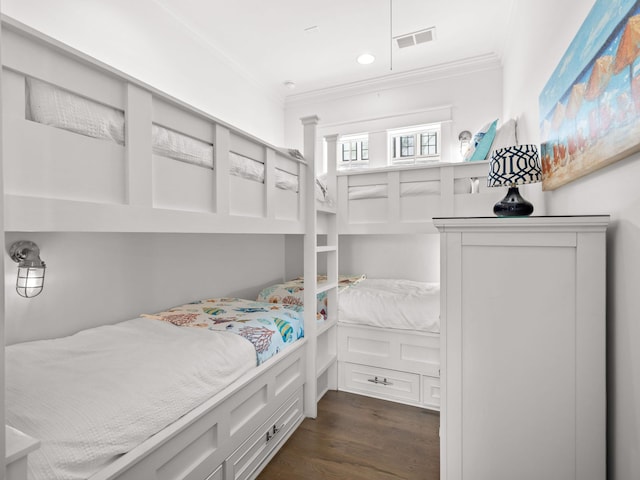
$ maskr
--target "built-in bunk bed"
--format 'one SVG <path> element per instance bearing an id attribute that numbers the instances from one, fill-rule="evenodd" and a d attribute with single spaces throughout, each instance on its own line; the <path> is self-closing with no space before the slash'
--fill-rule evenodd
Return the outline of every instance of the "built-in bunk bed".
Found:
<path id="1" fill-rule="evenodd" d="M 440 291 L 438 282 L 421 282 L 399 278 L 370 278 L 366 271 L 348 272 L 338 267 L 334 256 L 318 269 L 320 283 L 332 284 L 331 279 L 338 285 L 333 297 L 324 292 L 307 299 L 302 277 L 266 287 L 257 298 L 262 301 L 285 302 L 299 305 L 312 303 L 320 321 L 317 358 L 319 365 L 332 358 L 337 358 L 337 368 L 327 369 L 324 377 L 319 377 L 318 392 L 333 388 L 436 410 L 440 407 Z M 329 194 L 329 204 L 337 204 L 337 235 L 331 221 L 331 211 L 322 205 L 317 205 L 318 233 L 332 253 L 337 252 L 338 236 L 359 235 L 400 235 L 437 234 L 431 218 L 442 215 L 486 215 L 500 195 L 486 188 L 488 161 L 430 164 L 425 166 L 336 172 L 338 135 L 324 137 L 327 160 L 326 182 Z"/>
<path id="2" fill-rule="evenodd" d="M 314 311 L 304 316 L 288 306 L 215 296 L 211 298 L 193 298 L 193 302 L 158 311 L 149 311 L 135 318 L 82 331 L 70 336 L 5 346 L 8 473 L 10 480 L 31 478 L 150 479 L 252 479 L 306 416 L 315 416 L 316 377 L 307 382 L 307 371 L 316 371 L 316 320 Z M 104 232 L 282 234 L 307 235 L 305 209 L 314 208 L 313 147 L 305 160 L 296 152 L 272 146 L 8 18 L 2 18 L 2 62 L 5 232 Z M 313 142 L 315 118 L 305 120 L 305 138 Z M 306 287 L 315 292 L 315 276 Z M 312 255 L 316 254 L 314 233 Z"/>
<path id="3" fill-rule="evenodd" d="M 338 358 L 338 389 L 437 410 L 440 406 L 440 290 L 438 281 L 422 282 L 401 278 L 372 278 L 363 271 L 368 278 L 343 291 L 338 302 L 337 354 Z M 338 230 L 340 236 L 381 235 L 393 236 L 437 234 L 431 218 L 439 216 L 464 216 L 487 215 L 500 195 L 487 188 L 488 161 L 438 163 L 407 167 L 391 167 L 371 170 L 342 171 L 337 173 Z M 328 162 L 335 162 L 335 145 L 327 142 Z M 439 266 L 424 266 L 437 272 Z"/>

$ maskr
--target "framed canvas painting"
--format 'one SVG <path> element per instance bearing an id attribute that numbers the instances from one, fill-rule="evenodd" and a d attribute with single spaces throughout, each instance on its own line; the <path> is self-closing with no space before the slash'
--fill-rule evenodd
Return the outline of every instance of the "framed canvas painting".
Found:
<path id="1" fill-rule="evenodd" d="M 543 190 L 552 190 L 573 180 L 619 160 L 640 149 L 640 0 L 597 0 L 539 97 L 541 141 L 541 159 Z"/>

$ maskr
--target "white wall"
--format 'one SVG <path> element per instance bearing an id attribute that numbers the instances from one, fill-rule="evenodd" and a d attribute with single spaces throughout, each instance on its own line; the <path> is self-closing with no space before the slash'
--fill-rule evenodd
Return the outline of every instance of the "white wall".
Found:
<path id="1" fill-rule="evenodd" d="M 267 91 L 257 81 L 238 69 L 215 48 L 196 35 L 152 0 L 58 0 L 54 1 L 32 0 L 3 0 L 2 13 L 77 49 L 129 75 L 274 145 L 283 145 L 283 101 L 275 92 Z"/>
<path id="2" fill-rule="evenodd" d="M 499 61 L 493 57 L 471 64 L 448 69 L 437 69 L 415 78 L 398 78 L 359 85 L 351 85 L 318 94 L 295 96 L 287 99 L 285 115 L 285 139 L 287 144 L 298 148 L 302 129 L 299 119 L 309 115 L 317 115 L 321 118 L 318 128 L 319 137 L 330 134 L 343 134 L 369 132 L 436 121 L 443 115 L 449 115 L 451 122 L 444 126 L 450 145 L 443 145 L 443 161 L 458 161 L 458 133 L 463 130 L 475 131 L 487 122 L 502 116 L 502 68 Z M 365 273 L 372 278 L 404 278 L 419 281 L 439 281 L 439 244 L 437 235 L 393 235 L 357 236 L 341 236 L 339 257 L 340 273 L 347 274 Z M 370 155 L 374 155 L 373 146 L 370 142 Z M 318 144 L 316 158 L 321 158 Z"/>
<path id="3" fill-rule="evenodd" d="M 478 62 L 425 73 L 419 76 L 408 78 L 391 78 L 386 80 L 336 89 L 325 93 L 287 97 L 285 112 L 285 144 L 301 149 L 302 128 L 299 119 L 309 115 L 318 115 L 320 119 L 318 127 L 319 137 L 332 134 L 362 133 L 371 129 L 378 131 L 382 129 L 413 125 L 438 121 L 440 116 L 449 115 L 452 121 L 444 126 L 443 139 L 447 136 L 448 143 L 442 147 L 444 161 L 454 161 L 459 159 L 456 152 L 459 148 L 457 137 L 461 130 L 477 131 L 483 124 L 502 116 L 502 70 L 498 60 L 492 57 Z"/>
<path id="4" fill-rule="evenodd" d="M 278 235 L 80 233 L 25 233 L 14 232 L 6 234 L 6 245 L 21 239 L 35 241 L 41 249 L 41 257 L 47 265 L 44 291 L 33 299 L 21 298 L 15 291 L 17 265 L 5 255 L 6 344 L 35 339 L 67 335 L 84 328 L 120 321 L 192 301 L 209 297 L 232 296 L 254 299 L 262 288 L 284 280 L 284 235 Z"/>
<path id="5" fill-rule="evenodd" d="M 342 235 L 339 240 L 339 266 L 341 274 L 366 274 L 368 278 L 383 278 L 406 279 L 427 282 L 440 282 L 439 234 L 425 234 L 423 235 Z"/>
<path id="6" fill-rule="evenodd" d="M 637 289 L 640 284 L 640 192 L 637 187 L 640 176 L 640 155 L 636 154 L 628 158 L 557 189 L 540 195 L 549 214 L 610 214 L 612 222 L 608 232 L 607 274 L 608 420 L 608 478 L 614 480 L 630 480 L 640 478 L 640 347 L 640 323 L 637 316 L 640 311 L 640 296 Z M 535 2 L 517 2 L 510 50 L 504 58 L 504 106 L 506 115 L 520 116 L 520 125 L 531 142 L 539 142 L 538 125 L 538 96 L 593 5 L 593 0 L 542 0 Z"/>

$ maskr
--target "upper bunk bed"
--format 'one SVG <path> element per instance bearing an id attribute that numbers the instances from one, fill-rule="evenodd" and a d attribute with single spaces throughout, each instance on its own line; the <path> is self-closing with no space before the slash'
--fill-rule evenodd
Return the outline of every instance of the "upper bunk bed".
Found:
<path id="1" fill-rule="evenodd" d="M 489 161 L 436 163 L 407 167 L 392 167 L 364 170 L 341 171 L 337 173 L 338 225 L 339 234 L 410 234 L 437 233 L 431 218 L 445 216 L 484 216 L 491 212 L 493 205 L 500 197 L 500 193 L 487 188 Z"/>
<path id="2" fill-rule="evenodd" d="M 415 164 L 388 164 L 391 149 L 389 141 L 394 131 L 379 123 L 375 123 L 374 131 L 369 138 L 369 159 L 365 165 L 348 163 L 349 168 L 344 169 L 345 161 L 337 162 L 343 148 L 342 138 L 350 138 L 350 132 L 325 136 L 328 178 L 333 179 L 337 200 L 339 234 L 412 234 L 437 233 L 432 221 L 433 217 L 448 216 L 484 216 L 492 212 L 493 205 L 501 198 L 501 192 L 488 188 L 487 183 L 492 153 L 499 148 L 517 144 L 516 119 L 510 119 L 499 126 L 497 119 L 486 124 L 473 135 L 461 159 L 457 160 L 458 156 L 450 146 L 451 138 L 449 120 L 442 122 L 448 127 L 438 131 L 443 144 L 440 148 L 438 159 L 430 159 L 426 156 L 415 159 Z M 405 127 L 412 131 L 429 126 Z M 365 129 L 368 124 L 361 122 L 357 124 Z M 448 109 L 437 110 L 445 116 Z M 343 168 L 337 171 L 338 162 Z"/>
<path id="3" fill-rule="evenodd" d="M 5 200 L 5 231 L 16 231 L 287 233 L 304 233 L 304 180 L 307 164 L 297 151 L 276 147 L 161 92 L 7 17 L 2 17 L 2 58 Z"/>

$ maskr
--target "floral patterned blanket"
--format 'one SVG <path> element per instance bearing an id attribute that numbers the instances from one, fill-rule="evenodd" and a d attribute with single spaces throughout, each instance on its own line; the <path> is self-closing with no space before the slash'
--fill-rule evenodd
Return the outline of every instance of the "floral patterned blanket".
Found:
<path id="1" fill-rule="evenodd" d="M 292 343 L 304 336 L 303 315 L 293 306 L 261 302 L 235 298 L 211 298 L 179 306 L 154 314 L 144 314 L 140 316 L 165 321 L 177 326 L 201 328 L 213 331 L 225 331 L 237 334 L 245 338 L 254 345 L 257 356 L 257 365 L 262 363 Z"/>
<path id="2" fill-rule="evenodd" d="M 289 305 L 298 311 L 303 312 L 304 290 L 304 277 L 299 277 L 290 281 L 280 284 L 273 285 L 266 288 L 261 291 L 258 296 L 257 301 Z M 340 275 L 338 281 L 339 292 L 365 279 L 366 275 L 354 275 L 350 276 L 344 275 Z M 321 321 L 326 320 L 327 312 L 327 292 L 323 292 L 317 295 L 317 320 Z M 326 282 L 327 278 L 326 275 L 317 275 L 317 283 Z"/>

